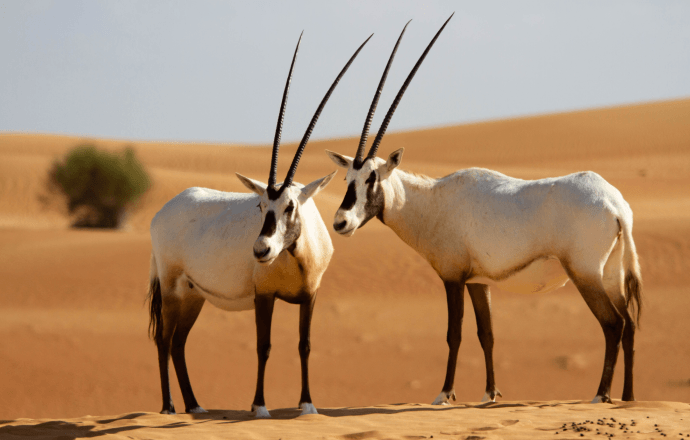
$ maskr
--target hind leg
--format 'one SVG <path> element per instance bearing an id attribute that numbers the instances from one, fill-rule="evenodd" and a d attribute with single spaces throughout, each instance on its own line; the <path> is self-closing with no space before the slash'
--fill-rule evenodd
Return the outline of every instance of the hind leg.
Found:
<path id="1" fill-rule="evenodd" d="M 622 401 L 634 401 L 635 399 L 633 389 L 633 378 L 634 356 L 634 344 L 635 324 L 626 307 L 625 309 L 620 310 L 624 317 L 625 321 L 625 325 L 623 335 L 624 362 L 625 368 L 624 387 L 622 397 Z"/>
<path id="2" fill-rule="evenodd" d="M 203 297 L 189 295 L 180 302 L 178 320 L 172 339 L 171 355 L 184 401 L 187 413 L 205 413 L 206 411 L 199 406 L 193 392 L 187 370 L 185 355 L 185 348 L 187 337 L 199 314 L 205 301 Z"/>
<path id="3" fill-rule="evenodd" d="M 624 272 L 621 242 L 619 241 L 614 247 L 604 267 L 603 274 L 603 284 L 608 295 L 619 314 L 623 317 L 624 323 L 624 327 L 622 339 L 622 343 L 624 355 L 624 365 L 625 369 L 624 378 L 623 401 L 634 401 L 633 384 L 634 348 L 634 339 L 636 328 L 635 323 L 628 309 L 624 291 L 625 287 Z"/>
<path id="4" fill-rule="evenodd" d="M 161 414 L 176 414 L 170 390 L 169 371 L 169 362 L 172 339 L 178 322 L 180 305 L 180 301 L 174 294 L 168 295 L 163 294 L 162 298 L 161 313 L 161 317 L 158 329 L 155 336 L 155 340 L 158 352 L 159 365 L 163 404 Z"/>
<path id="5" fill-rule="evenodd" d="M 615 283 L 617 285 L 607 286 L 607 290 L 612 301 L 619 314 L 623 317 L 624 322 L 624 326 L 622 339 L 622 343 L 624 355 L 624 364 L 625 370 L 624 375 L 624 386 L 622 398 L 623 401 L 634 401 L 633 382 L 634 352 L 634 339 L 636 327 L 635 323 L 626 305 L 626 301 L 624 297 L 620 283 Z"/>
<path id="6" fill-rule="evenodd" d="M 492 327 L 491 310 L 491 302 L 489 286 L 481 284 L 467 284 L 468 291 L 473 304 L 477 323 L 478 333 L 478 337 L 484 353 L 486 370 L 486 389 L 482 401 L 495 401 L 496 397 L 502 395 L 496 387 L 494 375 L 493 358 L 493 350 L 494 340 Z"/>
<path id="7" fill-rule="evenodd" d="M 584 274 L 566 266 L 566 270 L 592 312 L 600 323 L 604 333 L 606 344 L 604 367 L 598 391 L 592 403 L 604 402 L 611 403 L 610 393 L 613 376 L 625 324 L 624 318 L 618 311 L 605 291 L 601 275 L 597 274 Z"/>

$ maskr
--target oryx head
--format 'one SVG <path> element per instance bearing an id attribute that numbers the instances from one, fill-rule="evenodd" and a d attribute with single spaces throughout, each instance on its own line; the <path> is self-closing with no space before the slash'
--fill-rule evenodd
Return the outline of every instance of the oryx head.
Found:
<path id="1" fill-rule="evenodd" d="M 236 173 L 241 182 L 249 189 L 259 195 L 259 206 L 261 210 L 263 226 L 259 235 L 254 244 L 253 250 L 254 256 L 259 263 L 269 264 L 284 250 L 294 246 L 302 231 L 303 218 L 302 213 L 302 207 L 315 195 L 328 184 L 336 172 L 332 173 L 305 186 L 298 183 L 293 183 L 293 178 L 302 154 L 317 121 L 326 103 L 340 80 L 365 44 L 367 43 L 371 36 L 360 46 L 341 71 L 322 100 L 313 117 L 305 133 L 293 159 L 291 166 L 283 183 L 276 185 L 277 164 L 283 119 L 293 69 L 301 40 L 300 36 L 293 58 L 285 88 L 280 109 L 273 146 L 271 168 L 267 185 Z"/>
<path id="2" fill-rule="evenodd" d="M 335 231 L 343 235 L 350 236 L 375 216 L 383 221 L 383 213 L 385 205 L 385 195 L 386 181 L 401 161 L 404 149 L 395 150 L 386 160 L 376 157 L 377 150 L 390 121 L 403 95 L 412 79 L 434 43 L 452 16 L 450 16 L 434 37 L 423 53 L 406 79 L 386 115 L 368 154 L 364 158 L 364 152 L 371 122 L 390 67 L 407 25 L 406 25 L 397 41 L 383 74 L 368 113 L 355 157 L 350 157 L 326 150 L 330 158 L 339 166 L 347 169 L 347 191 L 341 205 L 335 214 L 333 226 Z"/>

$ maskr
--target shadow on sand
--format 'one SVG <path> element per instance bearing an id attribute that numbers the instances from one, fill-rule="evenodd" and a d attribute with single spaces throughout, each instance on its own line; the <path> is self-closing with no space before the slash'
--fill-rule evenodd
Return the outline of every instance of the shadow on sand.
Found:
<path id="1" fill-rule="evenodd" d="M 36 424 L 16 424 L 9 426 L 0 426 L 0 438 L 11 437 L 54 438 L 58 437 L 65 440 L 103 436 L 146 428 L 155 429 L 170 429 L 195 426 L 206 423 L 227 424 L 242 422 L 262 422 L 254 418 L 253 412 L 238 410 L 210 410 L 204 414 L 183 414 L 164 416 L 153 413 L 132 413 L 112 418 L 96 420 L 84 420 L 84 422 L 52 421 Z M 540 408 L 567 405 L 576 405 L 589 403 L 576 401 L 567 401 L 563 402 L 490 402 L 479 404 L 462 404 L 441 407 L 422 404 L 393 404 L 370 407 L 359 407 L 330 409 L 326 408 L 319 409 L 319 414 L 306 416 L 300 420 L 308 420 L 315 417 L 337 417 L 360 416 L 375 414 L 394 414 L 415 412 L 460 411 L 471 409 L 528 408 Z M 300 410 L 296 408 L 283 408 L 270 410 L 272 418 L 278 420 L 297 419 L 300 415 Z M 161 417 L 169 417 L 170 423 L 160 424 Z M 3 420 L 0 424 L 16 423 L 15 421 Z M 122 425 L 124 422 L 128 424 L 109 428 L 108 425 L 115 424 Z"/>

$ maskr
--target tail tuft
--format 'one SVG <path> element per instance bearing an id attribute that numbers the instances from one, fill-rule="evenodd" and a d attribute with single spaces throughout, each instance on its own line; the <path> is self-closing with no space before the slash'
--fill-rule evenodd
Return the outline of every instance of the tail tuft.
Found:
<path id="1" fill-rule="evenodd" d="M 160 339 L 162 332 L 162 298 L 159 278 L 156 277 L 151 280 L 149 291 L 147 297 L 149 304 L 150 321 L 148 330 L 150 338 L 156 341 Z"/>
<path id="2" fill-rule="evenodd" d="M 642 309 L 642 279 L 630 270 L 627 270 L 625 277 L 625 288 L 626 306 L 630 308 L 632 313 L 636 320 L 637 327 L 639 328 Z"/>

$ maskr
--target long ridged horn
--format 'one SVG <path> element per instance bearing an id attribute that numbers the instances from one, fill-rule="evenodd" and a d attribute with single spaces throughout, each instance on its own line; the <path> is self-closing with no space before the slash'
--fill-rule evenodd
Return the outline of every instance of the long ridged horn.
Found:
<path id="1" fill-rule="evenodd" d="M 335 88 L 361 50 L 373 35 L 366 39 L 349 60 L 337 77 L 322 100 L 313 117 L 308 127 L 296 152 L 285 180 L 281 188 L 287 187 L 291 184 L 299 162 L 302 154 L 317 121 L 322 111 Z"/>
<path id="2" fill-rule="evenodd" d="M 431 48 L 447 24 L 454 14 L 454 12 L 446 21 L 429 44 L 420 58 L 417 62 L 405 81 L 388 111 L 385 117 L 369 152 L 367 157 L 375 157 L 382 138 L 395 111 L 403 95 L 417 71 L 423 61 Z"/>
<path id="3" fill-rule="evenodd" d="M 288 77 L 286 83 L 282 99 L 273 145 L 271 167 L 268 182 L 268 188 L 274 188 L 276 183 L 277 167 L 278 156 L 282 130 L 283 121 L 292 75 L 295 62 L 297 56 L 303 33 L 303 30 L 299 38 L 293 57 Z"/>
<path id="4" fill-rule="evenodd" d="M 363 129 L 357 151 L 355 157 L 355 162 L 361 162 L 363 157 L 371 123 L 389 71 L 401 40 L 407 27 L 411 21 L 410 19 L 404 27 L 391 54 L 377 89 L 369 110 Z"/>

